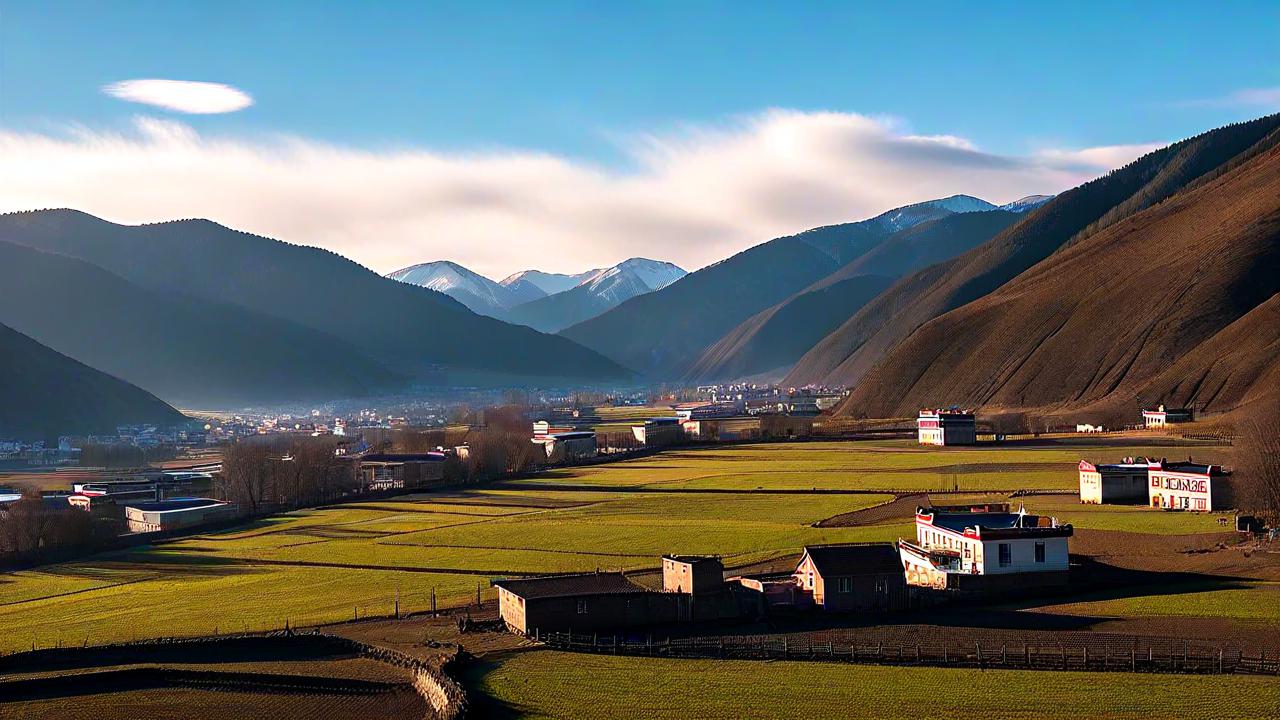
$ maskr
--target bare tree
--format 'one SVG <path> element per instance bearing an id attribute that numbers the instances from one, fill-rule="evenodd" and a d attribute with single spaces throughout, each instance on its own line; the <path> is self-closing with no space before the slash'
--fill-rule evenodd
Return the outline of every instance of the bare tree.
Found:
<path id="1" fill-rule="evenodd" d="M 1272 401 L 1256 404 L 1238 425 L 1235 451 L 1237 466 L 1233 480 L 1237 488 L 1237 500 L 1240 507 L 1268 518 L 1274 523 L 1280 520 L 1280 397 Z"/>
<path id="2" fill-rule="evenodd" d="M 218 476 L 219 491 L 222 497 L 237 504 L 244 513 L 257 515 L 274 496 L 274 479 L 275 471 L 272 465 L 272 458 L 275 453 L 271 447 L 261 443 L 238 442 L 227 447 L 224 453 L 221 471 Z"/>

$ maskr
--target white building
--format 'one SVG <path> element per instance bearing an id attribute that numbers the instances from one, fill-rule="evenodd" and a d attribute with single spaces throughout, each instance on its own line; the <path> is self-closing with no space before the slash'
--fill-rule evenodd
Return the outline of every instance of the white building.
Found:
<path id="1" fill-rule="evenodd" d="M 1080 502 L 1088 504 L 1105 504 L 1121 503 L 1144 504 L 1147 500 L 1148 462 L 1146 458 L 1125 458 L 1122 462 L 1111 464 L 1094 464 L 1081 459 L 1078 466 L 1079 472 Z"/>
<path id="2" fill-rule="evenodd" d="M 1144 409 L 1142 414 L 1145 427 L 1150 428 L 1163 428 L 1170 424 L 1191 422 L 1195 419 L 1193 410 L 1188 408 L 1168 409 L 1163 405 L 1159 405 L 1155 410 Z"/>
<path id="3" fill-rule="evenodd" d="M 1055 518 L 1028 514 L 1022 509 L 1013 513 L 1004 504 L 973 507 L 948 507 L 918 508 L 916 516 L 916 541 L 899 540 L 899 548 L 908 584 L 941 589 L 1008 589 L 1038 585 L 1064 583 L 1069 566 L 1068 541 L 1073 532 L 1071 524 L 1060 525 Z"/>
<path id="4" fill-rule="evenodd" d="M 1220 466 L 1197 463 L 1191 461 L 1171 463 L 1162 460 L 1150 462 L 1148 466 L 1148 498 L 1151 507 L 1169 509 L 1208 512 L 1225 508 L 1228 503 L 1226 480 L 1228 473 Z"/>
<path id="5" fill-rule="evenodd" d="M 943 446 L 954 445 L 976 445 L 976 425 L 974 413 L 955 410 L 937 410 L 925 409 L 920 411 L 917 421 L 919 444 Z"/>

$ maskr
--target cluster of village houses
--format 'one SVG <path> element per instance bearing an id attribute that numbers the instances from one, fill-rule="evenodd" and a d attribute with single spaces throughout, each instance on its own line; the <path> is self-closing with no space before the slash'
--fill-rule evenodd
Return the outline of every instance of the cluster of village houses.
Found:
<path id="1" fill-rule="evenodd" d="M 805 546 L 794 570 L 787 574 L 727 575 L 720 557 L 666 554 L 661 560 L 662 588 L 648 588 L 623 572 L 606 572 L 494 580 L 502 620 L 514 632 L 532 636 L 549 632 L 591 632 L 686 622 L 753 619 L 775 612 L 892 612 L 909 606 L 909 588 L 964 592 L 986 592 L 1066 583 L 1071 525 L 1000 505 L 919 508 L 916 514 L 916 539 L 889 543 L 855 543 Z"/>
<path id="2" fill-rule="evenodd" d="M 912 595 L 941 597 L 958 593 L 995 593 L 1065 585 L 1068 581 L 1070 525 L 1002 503 L 916 508 L 914 538 L 891 543 L 858 543 L 805 546 L 794 570 L 784 574 L 728 575 L 718 556 L 666 555 L 661 558 L 662 588 L 649 588 L 622 572 L 604 572 L 494 580 L 502 620 L 514 632 L 532 636 L 547 632 L 592 632 L 697 621 L 754 619 L 771 612 L 890 612 L 908 607 Z M 1158 508 L 1207 512 L 1224 507 L 1227 471 L 1216 465 L 1126 457 L 1114 464 L 1078 463 L 1081 503 L 1133 503 Z M 927 445 L 974 445 L 977 439 L 974 413 L 954 408 L 922 410 L 917 419 L 918 442 Z M 1143 413 L 1150 427 L 1190 420 L 1190 412 L 1159 409 Z M 535 426 L 535 440 L 547 441 L 556 434 L 549 422 Z"/>

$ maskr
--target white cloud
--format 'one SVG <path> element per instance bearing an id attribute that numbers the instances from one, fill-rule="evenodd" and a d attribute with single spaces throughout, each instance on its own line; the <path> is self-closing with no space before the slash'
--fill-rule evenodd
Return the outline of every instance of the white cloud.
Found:
<path id="1" fill-rule="evenodd" d="M 1280 86 L 1238 89 L 1221 96 L 1215 97 L 1194 99 L 1175 103 L 1175 106 L 1186 107 L 1209 107 L 1251 109 L 1262 109 L 1267 111 L 1280 110 Z"/>
<path id="2" fill-rule="evenodd" d="M 150 105 L 189 114 L 214 114 L 235 112 L 253 105 L 253 98 L 245 92 L 229 85 L 219 83 L 157 79 L 136 79 L 112 83 L 102 88 L 104 93 L 123 100 Z"/>
<path id="3" fill-rule="evenodd" d="M 1037 153 L 1037 157 L 1053 165 L 1066 168 L 1075 168 L 1082 172 L 1087 173 L 1098 168 L 1113 168 L 1120 167 L 1143 155 L 1163 147 L 1164 143 L 1152 143 L 1148 144 L 1139 144 L 1104 146 L 1075 150 L 1047 149 Z"/>
<path id="4" fill-rule="evenodd" d="M 1005 156 L 984 152 L 962 137 L 906 135 L 893 121 L 854 114 L 771 110 L 717 127 L 689 128 L 678 133 L 632 137 L 622 143 L 634 167 L 620 172 L 539 152 L 513 151 L 447 154 L 417 149 L 378 151 L 345 148 L 300 138 L 246 139 L 204 136 L 181 123 L 145 118 L 126 134 L 80 128 L 64 136 L 0 131 L 0 210 L 69 206 L 118 222 L 133 223 L 202 216 L 236 228 L 336 251 L 382 273 L 421 261 L 448 258 L 495 278 L 530 267 L 554 271 L 580 271 L 640 255 L 698 268 L 773 237 L 821 225 L 862 219 L 899 205 L 959 193 L 973 194 L 1000 204 L 1028 194 L 1060 192 L 1130 160 L 1154 146 L 1128 146 Z"/>

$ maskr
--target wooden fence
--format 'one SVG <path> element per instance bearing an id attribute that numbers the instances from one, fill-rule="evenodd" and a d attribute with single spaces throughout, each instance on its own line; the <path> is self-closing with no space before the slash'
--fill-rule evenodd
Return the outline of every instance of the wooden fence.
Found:
<path id="1" fill-rule="evenodd" d="M 1134 638 L 1122 649 L 1114 640 L 1092 648 L 1078 641 L 1053 645 L 1037 644 L 935 642 L 918 644 L 814 642 L 787 636 L 664 638 L 660 639 L 560 633 L 540 633 L 534 638 L 550 648 L 578 652 L 682 658 L 826 661 L 887 665 L 993 669 L 1014 669 L 1172 673 L 1280 675 L 1280 655 L 1247 655 L 1237 649 L 1196 647 L 1182 641 Z"/>

